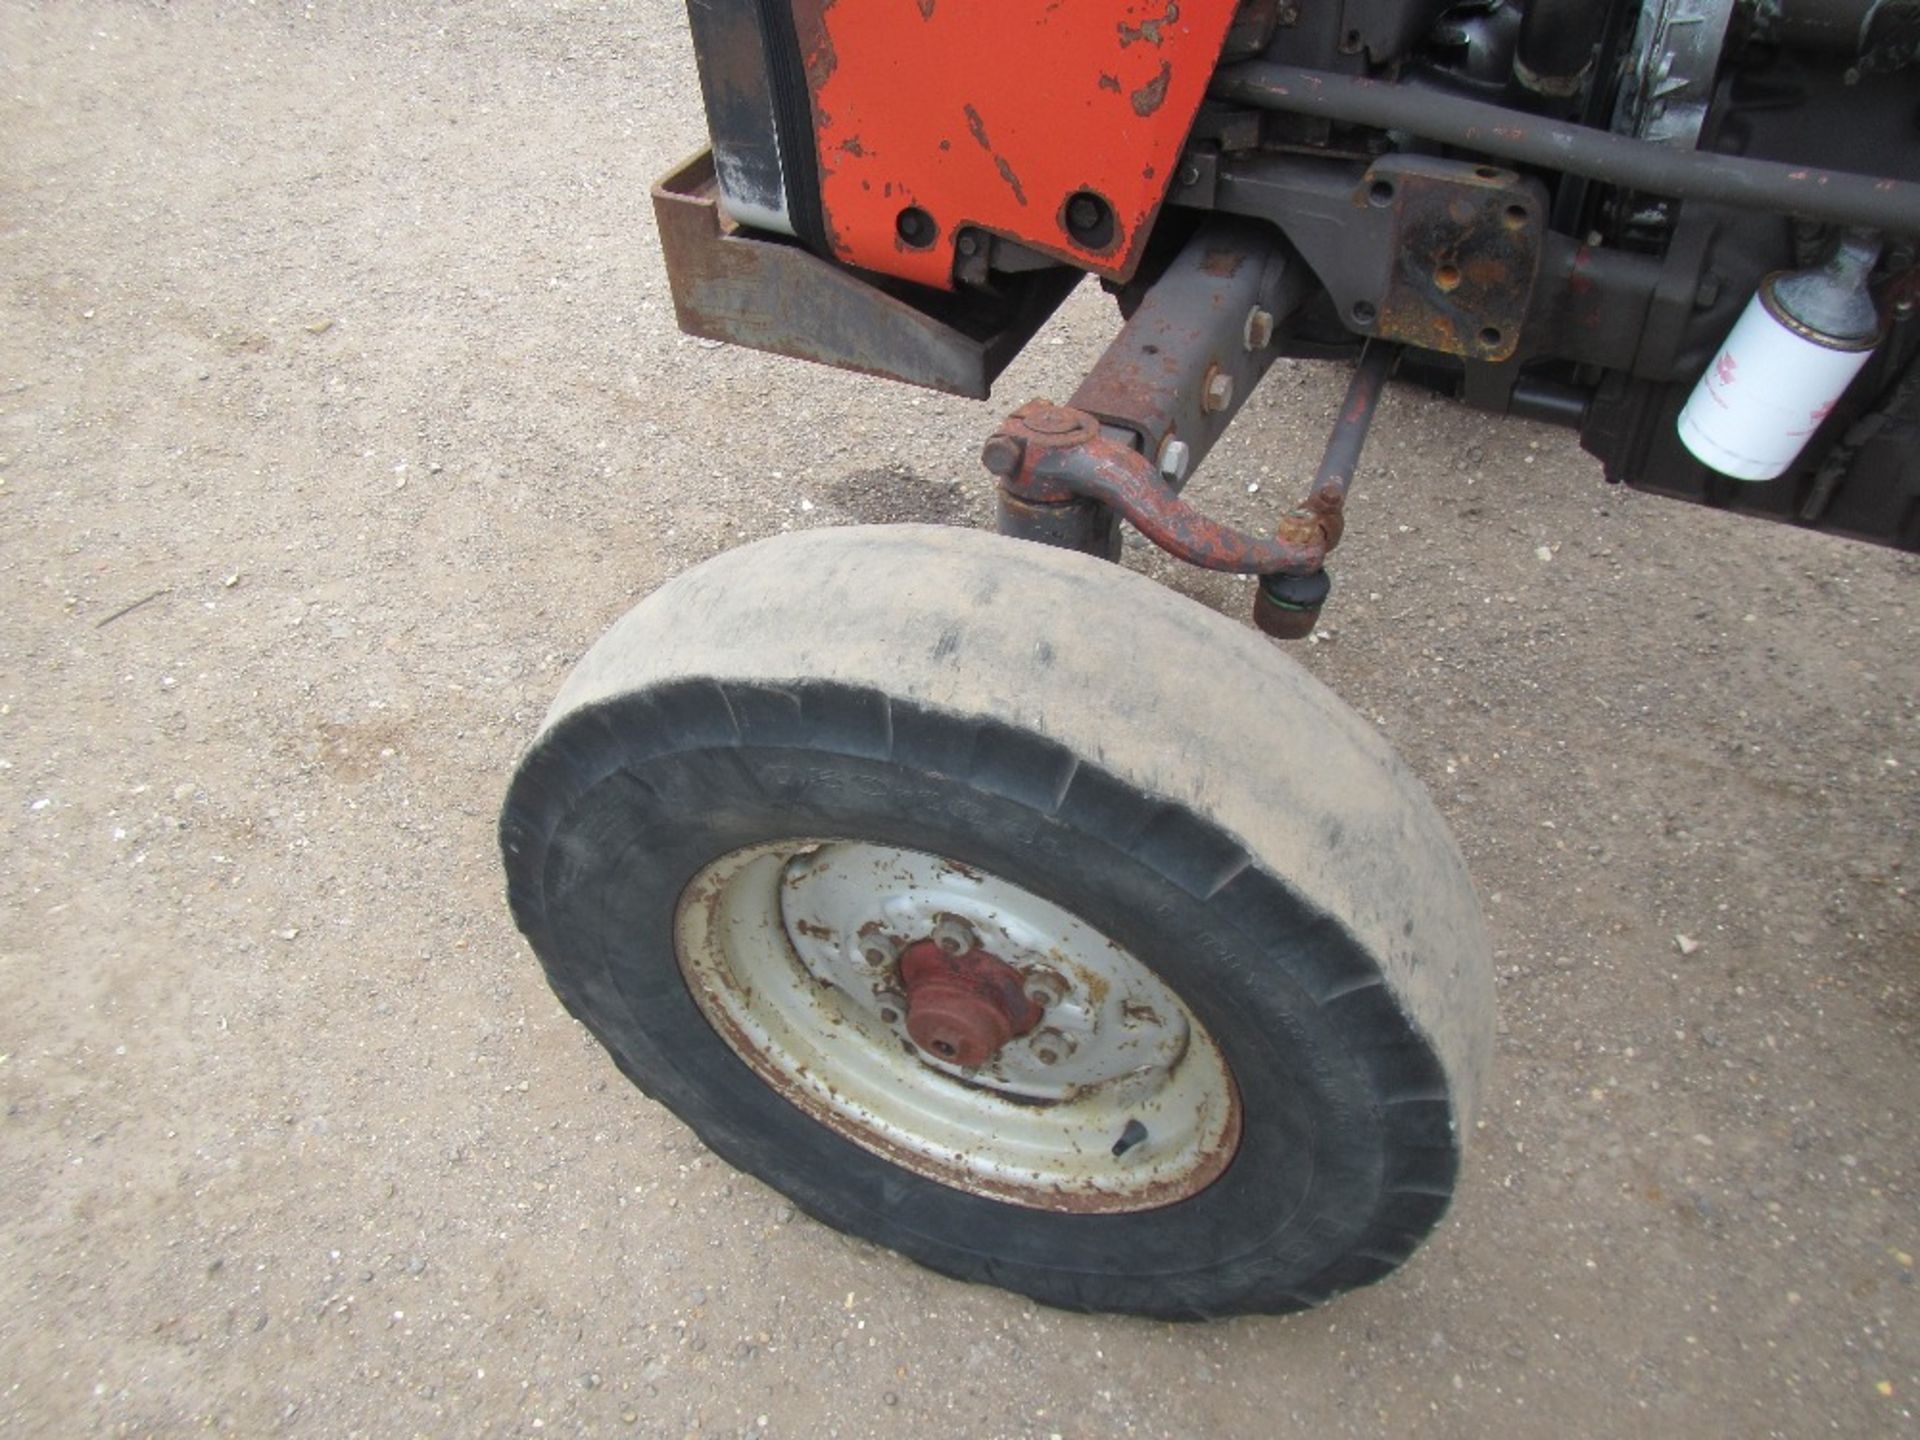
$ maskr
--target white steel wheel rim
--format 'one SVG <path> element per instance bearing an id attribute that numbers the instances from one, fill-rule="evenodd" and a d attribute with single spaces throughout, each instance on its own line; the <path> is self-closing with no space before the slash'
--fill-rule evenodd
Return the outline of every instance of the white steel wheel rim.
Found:
<path id="1" fill-rule="evenodd" d="M 1141 1211 L 1184 1200 L 1212 1183 L 1232 1159 L 1241 1132 L 1237 1090 L 1218 1044 L 1178 996 L 1135 956 L 1069 912 L 1009 881 L 928 853 L 855 841 L 792 838 L 737 850 L 705 867 L 684 889 L 675 914 L 675 951 L 690 993 L 715 1031 L 762 1079 L 808 1115 L 876 1155 L 953 1188 L 1037 1209 L 1090 1213 Z M 970 942 L 1021 973 L 1026 994 L 1043 1005 L 1041 1020 L 970 1071 L 943 1060 L 910 1039 L 897 954 L 937 933 L 950 947 Z"/>

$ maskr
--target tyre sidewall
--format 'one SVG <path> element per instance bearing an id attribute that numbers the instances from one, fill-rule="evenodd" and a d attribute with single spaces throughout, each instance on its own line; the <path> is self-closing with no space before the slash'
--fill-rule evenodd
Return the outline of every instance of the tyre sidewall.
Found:
<path id="1" fill-rule="evenodd" d="M 963 1279 L 988 1280 L 1056 1305 L 1183 1317 L 1299 1307 L 1392 1266 L 1398 1253 L 1368 1267 L 1369 1232 L 1419 1238 L 1443 1209 L 1455 1156 L 1447 1126 L 1395 1124 L 1381 1080 L 1420 1067 L 1420 1043 L 1362 984 L 1329 999 L 1327 975 L 1365 977 L 1375 968 L 1339 924 L 1304 907 L 1279 879 L 1245 865 L 1209 893 L 1194 894 L 1194 867 L 1164 857 L 1223 846 L 1202 820 L 1075 761 L 1057 791 L 1058 746 L 1005 726 L 971 718 L 895 707 L 885 751 L 842 718 L 871 710 L 858 695 L 794 705 L 776 745 L 739 722 L 761 700 L 746 687 L 708 687 L 729 723 L 705 723 L 698 697 L 636 697 L 576 718 L 542 741 L 543 763 L 525 766 L 503 823 L 538 879 L 515 887 L 516 909 L 558 992 L 636 1082 L 684 1118 L 715 1152 L 784 1192 L 816 1217 Z M 859 840 L 926 851 L 1011 879 L 1088 922 L 1143 960 L 1174 990 L 1219 1044 L 1238 1085 L 1243 1131 L 1234 1162 L 1202 1193 L 1152 1211 L 1087 1216 L 1016 1205 L 963 1192 L 902 1169 L 818 1123 L 761 1079 L 710 1026 L 688 990 L 672 946 L 676 908 L 686 886 L 707 864 L 743 847 L 790 838 Z M 998 756 L 997 774 L 983 786 L 978 759 L 984 748 Z"/>

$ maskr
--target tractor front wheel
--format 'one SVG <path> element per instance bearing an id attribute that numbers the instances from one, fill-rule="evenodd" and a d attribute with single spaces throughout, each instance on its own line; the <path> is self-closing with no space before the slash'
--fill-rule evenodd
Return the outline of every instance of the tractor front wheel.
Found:
<path id="1" fill-rule="evenodd" d="M 1053 1305 L 1182 1318 L 1301 1308 L 1390 1272 L 1446 1210 L 1491 1043 L 1491 974 L 1477 907 L 1461 858 L 1420 786 L 1364 722 L 1266 640 L 1219 615 L 1111 564 L 974 531 L 905 526 L 808 531 L 723 553 L 639 604 L 579 662 L 515 777 L 500 827 L 514 912 L 560 996 L 640 1087 L 682 1117 L 711 1148 L 823 1221 L 961 1278 L 995 1283 Z"/>

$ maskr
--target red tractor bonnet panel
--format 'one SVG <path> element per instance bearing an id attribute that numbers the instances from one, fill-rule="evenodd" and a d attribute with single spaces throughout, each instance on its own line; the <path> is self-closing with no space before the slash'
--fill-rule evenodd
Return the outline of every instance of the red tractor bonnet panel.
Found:
<path id="1" fill-rule="evenodd" d="M 950 290 L 956 237 L 967 226 L 995 232 L 1113 279 L 1131 276 L 1233 19 L 1235 0 L 1041 0 L 793 0 L 811 99 L 827 238 L 837 258 L 866 269 Z"/>

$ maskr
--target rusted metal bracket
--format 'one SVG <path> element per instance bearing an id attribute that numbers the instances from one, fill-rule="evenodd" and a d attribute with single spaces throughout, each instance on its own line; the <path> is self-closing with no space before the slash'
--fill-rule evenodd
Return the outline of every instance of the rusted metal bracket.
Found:
<path id="1" fill-rule="evenodd" d="M 1368 344 L 1315 482 L 1269 536 L 1249 534 L 1212 518 L 1180 499 L 1181 486 L 1218 439 L 1279 352 L 1275 341 L 1308 290 L 1304 268 L 1287 242 L 1270 226 L 1220 218 L 1202 227 L 1144 295 L 1128 322 L 1066 406 L 1039 399 L 1017 410 L 984 446 L 982 461 L 999 482 L 1001 532 L 1115 558 L 1120 516 L 1166 552 L 1205 569 L 1265 576 L 1317 576 L 1342 533 L 1345 498 L 1360 448 L 1396 351 L 1375 341 Z"/>
<path id="2" fill-rule="evenodd" d="M 1213 519 L 1181 499 L 1156 465 L 1134 448 L 1101 433 L 1100 420 L 1084 411 L 1038 399 L 1015 412 L 983 447 L 982 462 L 998 479 L 1003 492 L 1028 505 L 1053 506 L 1088 500 L 1115 511 L 1163 550 L 1200 568 L 1246 574 L 1307 573 L 1318 570 L 1339 533 L 1339 513 L 1344 496 L 1321 498 L 1316 509 L 1302 507 L 1285 517 L 1275 537 L 1254 536 Z"/>
<path id="3" fill-rule="evenodd" d="M 1067 402 L 1133 437 L 1136 447 L 1158 464 L 1176 492 L 1212 448 L 1280 353 L 1275 341 L 1307 293 L 1307 272 L 1290 246 L 1271 226 L 1223 216 L 1205 223 L 1139 300 L 1127 322 Z"/>
<path id="4" fill-rule="evenodd" d="M 792 356 L 975 398 L 987 399 L 990 384 L 1081 278 L 1075 270 L 1060 268 L 1007 278 L 996 295 L 947 296 L 877 279 L 817 257 L 796 243 L 738 227 L 721 210 L 712 154 L 702 151 L 656 185 L 652 196 L 679 326 L 689 334 Z"/>
<path id="5" fill-rule="evenodd" d="M 1099 418 L 1075 407 L 1036 400 L 1016 411 L 984 446 L 982 459 L 1005 493 L 1026 506 L 1049 507 L 1089 501 L 1118 513 L 1160 548 L 1186 562 L 1209 570 L 1265 576 L 1317 574 L 1343 534 L 1345 502 L 1364 440 L 1397 352 L 1394 347 L 1371 343 L 1357 367 L 1314 481 L 1298 504 L 1281 517 L 1273 536 L 1253 535 L 1213 519 L 1181 499 L 1168 479 L 1141 452 L 1103 432 Z"/>
<path id="6" fill-rule="evenodd" d="M 1515 354 L 1539 275 L 1546 234 L 1547 197 L 1540 182 L 1497 167 L 1420 155 L 1385 155 L 1358 174 L 1354 165 L 1290 156 L 1269 156 L 1195 172 L 1195 186 L 1210 185 L 1221 210 L 1267 218 L 1282 229 L 1325 286 L 1346 326 L 1359 334 L 1480 361 L 1503 362 Z"/>
<path id="7" fill-rule="evenodd" d="M 1139 468 L 1118 458 L 1131 450 L 1143 466 L 1141 486 L 1129 491 L 1140 505 L 1151 505 L 1156 491 L 1173 497 L 1221 436 L 1280 351 L 1274 342 L 1307 291 L 1304 267 L 1273 227 L 1222 217 L 1203 225 L 1136 303 L 1126 324 L 1072 396 L 1067 408 L 1091 418 L 1117 464 Z M 1053 502 L 1022 493 L 1020 486 L 1002 486 L 998 495 L 1001 532 L 1114 558 L 1121 540 L 1114 511 L 1091 490 Z"/>

